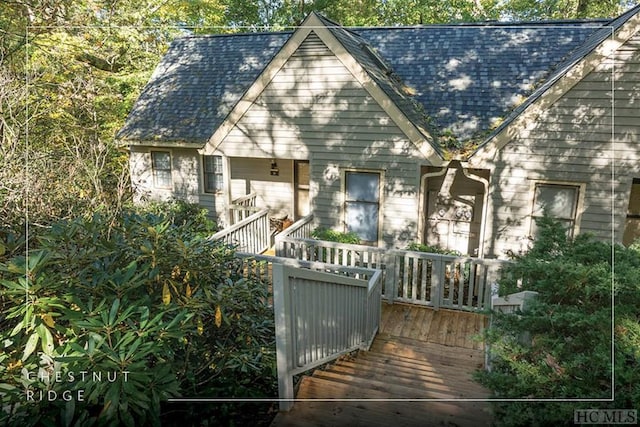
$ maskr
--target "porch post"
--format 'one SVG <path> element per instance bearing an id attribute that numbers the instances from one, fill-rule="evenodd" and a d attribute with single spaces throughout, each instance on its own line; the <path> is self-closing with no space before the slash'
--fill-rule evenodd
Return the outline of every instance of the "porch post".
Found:
<path id="1" fill-rule="evenodd" d="M 393 304 L 396 294 L 396 280 L 395 276 L 396 268 L 396 255 L 391 251 L 387 251 L 383 257 L 385 266 L 384 275 L 384 279 L 385 293 L 387 297 L 389 304 Z"/>
<path id="2" fill-rule="evenodd" d="M 431 284 L 431 301 L 434 309 L 438 310 L 441 304 L 442 290 L 445 281 L 444 266 L 443 260 L 441 255 L 435 255 L 432 261 Z"/>
<path id="3" fill-rule="evenodd" d="M 222 158 L 223 168 L 223 180 L 225 200 L 226 226 L 228 227 L 233 225 L 233 214 L 231 208 L 232 195 L 231 194 L 231 160 L 228 156 L 224 155 Z"/>
<path id="4" fill-rule="evenodd" d="M 293 378 L 289 371 L 292 365 L 290 344 L 291 340 L 290 314 L 288 282 L 288 276 L 286 273 L 286 267 L 282 264 L 272 263 L 273 291 L 273 302 L 275 321 L 277 370 L 278 380 L 279 406 L 281 411 L 288 411 L 292 408 L 295 395 L 293 383 Z"/>

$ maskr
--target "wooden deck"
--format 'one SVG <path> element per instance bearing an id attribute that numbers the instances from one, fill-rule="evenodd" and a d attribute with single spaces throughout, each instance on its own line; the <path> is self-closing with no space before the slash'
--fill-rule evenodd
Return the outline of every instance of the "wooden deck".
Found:
<path id="1" fill-rule="evenodd" d="M 380 331 L 369 351 L 344 356 L 328 366 L 314 371 L 312 375 L 303 377 L 299 384 L 296 403 L 291 411 L 278 413 L 271 427 L 298 426 L 481 426 L 491 425 L 492 417 L 488 402 L 460 400 L 461 399 L 487 399 L 490 392 L 472 380 L 471 373 L 482 367 L 484 362 L 482 343 L 472 337 L 482 331 L 486 323 L 486 317 L 478 314 L 447 310 L 436 311 L 428 308 L 401 304 L 383 304 L 383 314 Z M 419 401 L 424 399 L 439 399 L 439 401 Z"/>

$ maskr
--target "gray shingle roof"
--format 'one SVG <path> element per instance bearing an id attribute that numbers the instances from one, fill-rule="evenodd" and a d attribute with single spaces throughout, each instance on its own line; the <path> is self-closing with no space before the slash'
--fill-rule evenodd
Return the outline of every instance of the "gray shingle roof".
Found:
<path id="1" fill-rule="evenodd" d="M 116 137 L 123 140 L 142 141 L 183 142 L 201 145 L 209 139 L 237 102 L 289 37 L 290 33 L 256 33 L 250 34 L 178 38 L 174 40 L 133 107 L 125 124 Z"/>
<path id="2" fill-rule="evenodd" d="M 544 23 L 521 25 L 490 24 L 484 25 L 431 26 L 411 28 L 364 29 L 359 31 L 391 64 L 395 72 L 401 76 L 405 83 L 416 90 L 415 97 L 439 128 L 451 130 L 458 139 L 465 140 L 485 131 L 503 117 L 535 89 L 551 72 L 555 66 L 580 45 L 601 25 L 602 20 L 586 24 L 582 22 Z"/>
<path id="3" fill-rule="evenodd" d="M 499 126 L 484 139 L 481 146 L 486 144 L 497 134 L 507 126 L 530 105 L 538 99 L 554 84 L 582 59 L 605 40 L 611 37 L 613 33 L 619 29 L 632 17 L 640 12 L 640 4 L 639 4 L 613 20 L 607 22 L 601 27 L 592 33 L 588 39 L 576 49 L 559 64 L 555 68 L 550 76 L 546 79 L 540 85 L 525 101 L 510 112 Z"/>
<path id="4" fill-rule="evenodd" d="M 520 24 L 491 23 L 480 25 L 438 25 L 410 27 L 341 29 L 331 27 L 331 21 L 325 20 L 335 36 L 414 123 L 423 125 L 423 111 L 432 118 L 439 129 L 449 129 L 460 141 L 485 135 L 497 120 L 506 118 L 533 93 L 574 59 L 590 51 L 607 21 L 599 20 Z M 185 37 L 174 41 L 134 106 L 124 126 L 117 135 L 118 139 L 129 141 L 183 142 L 201 145 L 207 141 L 234 106 L 292 33 L 254 33 L 217 36 Z M 366 42 L 382 57 L 380 61 L 365 50 Z M 416 95 L 409 97 L 402 89 L 403 84 L 411 87 Z M 389 64 L 392 74 L 385 69 Z"/>

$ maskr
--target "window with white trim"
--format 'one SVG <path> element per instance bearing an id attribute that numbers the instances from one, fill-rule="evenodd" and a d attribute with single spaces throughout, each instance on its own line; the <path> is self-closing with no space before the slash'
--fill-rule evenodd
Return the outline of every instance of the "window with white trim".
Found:
<path id="1" fill-rule="evenodd" d="M 223 191 L 223 167 L 222 156 L 214 155 L 205 155 L 203 158 L 203 166 L 204 188 L 204 193 L 219 193 Z"/>
<path id="2" fill-rule="evenodd" d="M 567 231 L 567 236 L 572 237 L 577 215 L 578 200 L 580 187 L 571 185 L 543 183 L 537 183 L 535 187 L 534 202 L 532 214 L 531 231 L 531 235 L 535 237 L 537 234 L 537 227 L 536 220 L 546 215 L 559 221 L 564 224 Z"/>
<path id="3" fill-rule="evenodd" d="M 373 172 L 345 172 L 345 203 L 344 207 L 346 228 L 348 232 L 355 232 L 364 242 L 377 243 L 378 239 L 380 199 L 380 174 Z"/>
<path id="4" fill-rule="evenodd" d="M 171 159 L 171 153 L 168 151 L 151 151 L 153 182 L 156 188 L 172 188 Z"/>

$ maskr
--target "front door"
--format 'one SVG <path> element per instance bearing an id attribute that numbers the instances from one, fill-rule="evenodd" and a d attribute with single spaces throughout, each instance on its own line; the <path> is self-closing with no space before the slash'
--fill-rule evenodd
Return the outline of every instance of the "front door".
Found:
<path id="1" fill-rule="evenodd" d="M 309 161 L 294 161 L 294 197 L 295 211 L 294 210 L 295 221 L 309 214 L 310 210 L 309 203 Z"/>
<path id="2" fill-rule="evenodd" d="M 446 174 L 427 179 L 425 199 L 426 203 L 426 217 L 424 235 L 424 242 L 428 245 L 447 250 L 456 251 L 463 255 L 477 256 L 479 250 L 481 225 L 484 195 L 484 187 L 482 183 L 471 179 L 463 174 L 461 169 L 457 168 L 448 169 Z"/>

